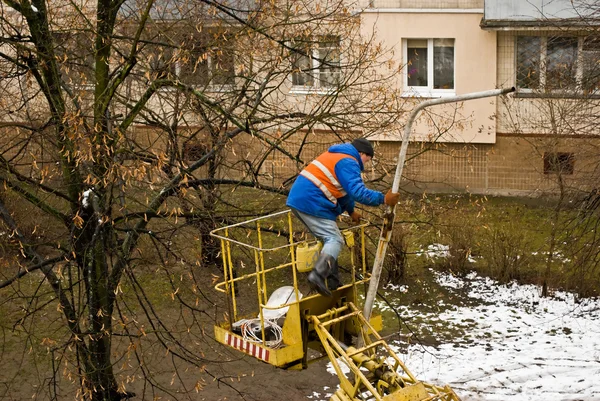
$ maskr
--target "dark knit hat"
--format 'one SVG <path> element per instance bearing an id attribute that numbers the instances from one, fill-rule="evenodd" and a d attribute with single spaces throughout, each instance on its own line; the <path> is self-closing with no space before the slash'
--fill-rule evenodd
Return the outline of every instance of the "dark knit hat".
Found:
<path id="1" fill-rule="evenodd" d="M 372 145 L 370 141 L 369 141 L 365 138 L 358 138 L 353 141 L 352 144 L 358 151 L 372 157 L 374 156 L 374 150 Z"/>

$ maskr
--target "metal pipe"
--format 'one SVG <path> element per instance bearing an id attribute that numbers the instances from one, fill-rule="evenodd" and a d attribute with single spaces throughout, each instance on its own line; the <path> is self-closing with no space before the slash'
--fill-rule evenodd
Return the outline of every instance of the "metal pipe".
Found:
<path id="1" fill-rule="evenodd" d="M 515 87 L 510 88 L 500 89 L 484 91 L 449 97 L 428 100 L 419 104 L 411 111 L 404 129 L 401 148 L 399 153 L 398 162 L 392 187 L 392 192 L 398 192 L 401 177 L 404 165 L 413 123 L 420 111 L 431 106 L 496 96 L 515 92 Z M 383 225 L 376 254 L 369 286 L 365 302 L 363 313 L 368 322 L 370 318 L 374 301 L 378 288 L 383 262 L 393 227 L 395 212 L 395 205 L 393 208 L 388 206 L 385 213 Z"/>

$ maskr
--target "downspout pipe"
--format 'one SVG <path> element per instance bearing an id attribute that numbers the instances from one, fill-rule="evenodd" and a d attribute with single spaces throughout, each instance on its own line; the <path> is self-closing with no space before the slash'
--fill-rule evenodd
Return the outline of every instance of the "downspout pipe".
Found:
<path id="1" fill-rule="evenodd" d="M 401 148 L 399 153 L 397 166 L 392 187 L 392 192 L 398 192 L 412 128 L 412 125 L 420 111 L 431 106 L 497 96 L 507 94 L 515 91 L 514 87 L 509 88 L 498 89 L 479 92 L 475 92 L 457 96 L 432 99 L 423 102 L 417 105 L 411 112 L 405 125 Z M 379 283 L 384 260 L 388 244 L 390 240 L 395 216 L 395 205 L 393 208 L 388 206 L 384 215 L 384 220 L 375 258 L 368 290 L 364 306 L 363 314 L 368 321 L 370 318 Z"/>

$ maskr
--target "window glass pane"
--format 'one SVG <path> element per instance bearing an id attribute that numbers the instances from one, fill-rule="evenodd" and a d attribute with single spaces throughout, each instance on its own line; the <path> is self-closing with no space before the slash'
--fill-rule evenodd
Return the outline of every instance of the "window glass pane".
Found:
<path id="1" fill-rule="evenodd" d="M 577 37 L 550 37 L 547 42 L 546 75 L 546 87 L 550 89 L 567 89 L 575 88 L 576 82 Z"/>
<path id="2" fill-rule="evenodd" d="M 541 41 L 540 37 L 519 36 L 521 37 L 517 37 L 517 86 L 520 88 L 535 89 L 539 87 L 540 67 L 540 49 Z"/>
<path id="3" fill-rule="evenodd" d="M 561 152 L 545 152 L 543 156 L 544 166 L 544 174 L 572 175 L 574 172 L 575 156 L 573 153 Z"/>
<path id="4" fill-rule="evenodd" d="M 233 50 L 225 48 L 223 49 L 213 49 L 209 57 L 211 77 L 211 85 L 232 85 L 234 82 L 234 63 Z"/>
<path id="5" fill-rule="evenodd" d="M 152 79 L 166 79 L 170 77 L 170 74 L 176 75 L 176 61 L 173 56 L 174 51 L 172 47 L 164 46 L 156 46 L 153 50 L 153 54 L 150 54 L 149 61 Z"/>
<path id="6" fill-rule="evenodd" d="M 407 41 L 407 67 L 408 86 L 428 86 L 427 73 L 428 63 L 427 44 L 427 40 L 417 40 L 411 39 Z"/>
<path id="7" fill-rule="evenodd" d="M 206 30 L 199 35 L 197 34 L 183 39 L 177 56 L 178 76 L 181 81 L 187 84 L 194 85 L 234 85 L 234 52 L 231 44 L 233 39 L 230 37 L 226 40 L 219 39 L 228 34 L 220 31 L 219 31 Z"/>
<path id="8" fill-rule="evenodd" d="M 314 81 L 312 74 L 312 57 L 309 57 L 311 51 L 309 47 L 305 46 L 297 46 L 298 52 L 294 52 L 292 56 L 292 66 L 293 70 L 292 75 L 292 84 L 296 86 L 312 86 Z"/>
<path id="9" fill-rule="evenodd" d="M 319 44 L 318 55 L 319 59 L 320 87 L 331 87 L 339 84 L 340 65 L 339 39 L 328 39 L 328 40 Z"/>
<path id="10" fill-rule="evenodd" d="M 64 79 L 69 83 L 77 85 L 91 85 L 94 81 L 94 69 L 95 65 L 94 52 L 94 45 L 91 37 L 83 32 L 77 32 L 75 33 L 54 33 L 57 45 L 55 51 L 58 57 L 61 70 Z"/>
<path id="11" fill-rule="evenodd" d="M 600 37 L 590 37 L 585 39 L 583 46 L 582 62 L 583 64 L 582 88 L 587 91 L 593 91 L 600 90 Z"/>
<path id="12" fill-rule="evenodd" d="M 208 54 L 207 50 L 202 48 L 185 49 L 181 48 L 179 53 L 177 62 L 179 69 L 178 74 L 181 81 L 190 85 L 205 85 L 209 83 L 208 62 L 207 64 Z"/>
<path id="13" fill-rule="evenodd" d="M 454 89 L 454 39 L 434 39 L 434 89 Z"/>

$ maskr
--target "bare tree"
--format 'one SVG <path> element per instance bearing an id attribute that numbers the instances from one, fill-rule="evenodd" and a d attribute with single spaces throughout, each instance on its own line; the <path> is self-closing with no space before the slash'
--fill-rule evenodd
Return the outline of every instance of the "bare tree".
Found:
<path id="1" fill-rule="evenodd" d="M 516 98 L 505 103 L 507 127 L 510 131 L 522 134 L 521 138 L 531 144 L 531 167 L 540 176 L 538 192 L 557 195 L 553 218 L 549 221 L 550 233 L 547 246 L 545 266 L 541 274 L 542 295 L 548 295 L 549 280 L 556 267 L 561 243 L 567 244 L 566 250 L 581 249 L 582 244 L 571 243 L 587 237 L 573 234 L 572 208 L 583 198 L 590 198 L 590 192 L 596 190 L 598 179 L 598 112 L 600 105 L 597 95 L 600 84 L 600 41 L 595 20 L 596 11 L 579 3 L 574 7 L 581 17 L 575 21 L 562 21 L 563 27 L 556 21 L 545 21 L 554 29 L 536 33 L 517 33 L 515 39 L 517 64 L 516 81 L 519 90 Z M 562 28 L 575 24 L 577 30 Z M 579 260 L 579 256 L 571 254 L 572 260 Z"/>
<path id="2" fill-rule="evenodd" d="M 394 126 L 403 109 L 401 98 L 392 90 L 399 67 L 390 62 L 392 56 L 370 35 L 361 34 L 359 18 L 352 14 L 353 5 L 343 1 L 257 1 L 111 0 L 85 1 L 3 0 L 0 4 L 0 102 L 2 106 L 0 150 L 0 212 L 12 249 L 12 264 L 2 271 L 3 308 L 19 304 L 13 327 L 28 332 L 31 346 L 47 346 L 51 374 L 36 391 L 38 398 L 61 399 L 72 396 L 64 382 L 74 382 L 79 399 L 116 400 L 129 397 L 131 387 L 144 399 L 167 393 L 174 399 L 203 386 L 183 382 L 177 392 L 156 378 L 148 351 L 160 345 L 171 356 L 174 376 L 182 366 L 196 366 L 202 377 L 213 376 L 198 345 L 203 342 L 202 319 L 215 304 L 193 266 L 210 267 L 219 253 L 207 234 L 220 222 L 269 210 L 265 193 L 285 193 L 285 184 L 305 162 L 304 153 L 324 145 L 319 132 L 341 140 Z M 147 282 L 157 271 L 176 307 L 164 315 Z M 251 188 L 244 199 L 264 199 L 259 208 L 221 195 L 239 187 Z"/>

